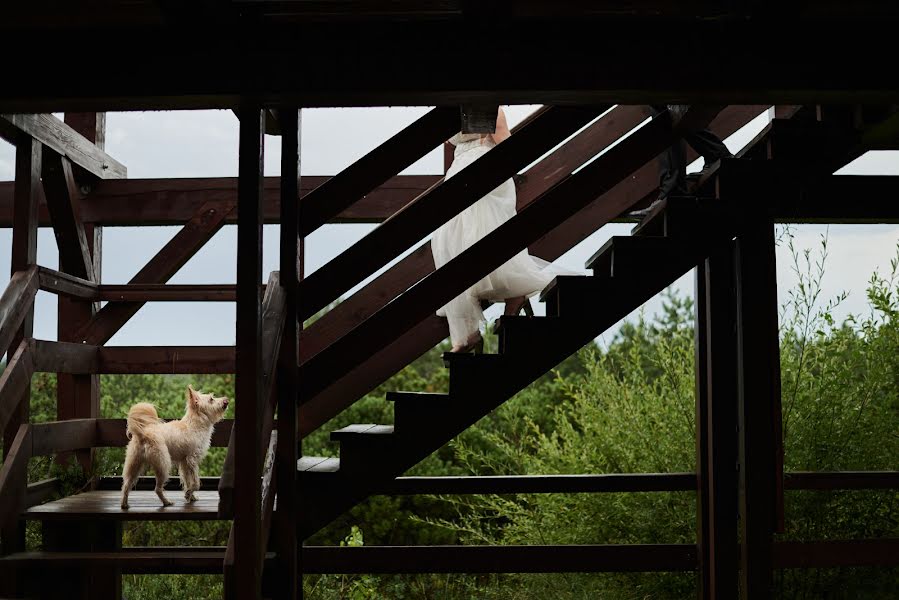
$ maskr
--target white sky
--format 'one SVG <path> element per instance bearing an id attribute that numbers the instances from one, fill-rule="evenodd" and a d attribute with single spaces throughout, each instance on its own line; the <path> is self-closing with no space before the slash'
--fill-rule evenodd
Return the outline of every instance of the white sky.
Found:
<path id="1" fill-rule="evenodd" d="M 106 151 L 126 165 L 132 178 L 237 176 L 238 122 L 230 111 L 198 111 L 194 112 L 109 113 Z M 363 108 L 355 109 L 315 109 L 303 111 L 302 168 L 303 175 L 334 175 L 425 112 L 427 108 Z M 109 342 L 114 345 L 226 345 L 234 343 L 234 306 L 226 303 L 156 303 L 147 305 Z M 841 314 L 866 312 L 865 285 L 873 271 L 887 272 L 899 238 L 899 225 L 834 225 L 829 228 L 829 260 L 823 296 L 830 297 L 844 290 L 851 294 Z M 106 283 L 124 283 L 177 232 L 178 227 L 112 228 L 104 228 L 102 280 Z M 233 283 L 235 279 L 235 226 L 225 227 L 172 279 L 170 283 Z M 307 238 L 307 272 L 314 270 L 370 231 L 375 225 L 330 225 Z M 567 269 L 582 271 L 585 260 L 611 235 L 627 235 L 630 225 L 612 224 L 601 229 L 557 262 Z M 899 152 L 870 152 L 839 173 L 899 175 Z M 56 340 L 56 297 L 40 292 L 36 308 L 35 337 Z M 56 269 L 59 259 L 51 230 L 42 228 L 39 236 L 38 263 Z M 442 150 L 436 149 L 403 172 L 407 174 L 442 174 Z M 264 273 L 277 269 L 278 226 L 265 226 Z M 279 175 L 280 138 L 266 136 L 265 175 Z M 828 230 L 827 226 L 802 226 L 795 229 L 798 248 L 817 247 L 820 235 Z M 0 228 L 0 287 L 8 282 L 11 230 Z M 768 122 L 765 114 L 726 141 L 734 152 Z M 778 250 L 778 276 L 781 297 L 794 281 L 785 247 Z M 13 179 L 14 148 L 0 141 L 0 181 Z M 518 106 L 505 109 L 513 126 L 535 108 Z M 686 293 L 692 293 L 693 277 L 688 273 L 675 284 Z M 658 309 L 658 300 L 650 301 L 643 309 L 650 314 Z"/>

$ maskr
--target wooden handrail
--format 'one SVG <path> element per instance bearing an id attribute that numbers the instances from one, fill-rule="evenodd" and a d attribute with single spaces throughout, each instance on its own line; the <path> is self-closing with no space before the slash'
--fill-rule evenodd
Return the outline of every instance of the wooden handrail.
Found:
<path id="1" fill-rule="evenodd" d="M 5 452 L 4 461 L 0 470 L 0 532 L 8 532 L 16 523 L 20 513 L 24 506 L 28 461 L 31 457 L 31 443 L 32 425 L 24 424 L 19 427 L 13 442 Z"/>
<path id="2" fill-rule="evenodd" d="M 447 221 L 481 198 L 497 186 L 588 123 L 603 111 L 599 108 L 552 107 L 505 142 L 461 171 L 457 176 L 441 182 L 398 212 L 361 240 L 300 282 L 298 295 L 300 320 L 305 320 L 321 309 Z"/>
<path id="3" fill-rule="evenodd" d="M 334 381 L 328 388 L 306 400 L 299 408 L 300 434 L 306 436 L 367 392 L 380 384 L 412 360 L 427 351 L 447 336 L 445 320 L 430 314 L 412 330 L 402 335 L 374 354 L 361 366 Z M 304 330 L 301 351 L 305 360 L 342 337 L 411 286 L 434 270 L 429 246 L 423 244 L 419 250 L 408 256 Z M 648 162 L 631 176 L 622 178 L 619 183 L 568 220 L 530 246 L 531 253 L 550 261 L 554 260 L 608 222 L 608 205 L 632 204 L 657 193 L 658 171 L 656 160 Z M 609 132 L 613 135 L 641 117 L 643 111 L 620 105 L 554 152 L 560 157 L 567 155 L 571 162 L 566 165 L 566 175 L 592 155 L 579 147 L 587 140 L 579 139 L 583 135 L 600 135 L 597 130 L 606 119 L 610 119 Z M 739 129 L 767 108 L 759 105 L 729 107 L 712 122 L 711 129 L 723 139 Z M 522 192 L 524 186 L 519 187 L 519 210 L 533 203 Z M 539 164 L 525 174 L 525 182 L 539 179 Z M 688 150 L 688 159 L 696 158 L 695 152 Z"/>
<path id="4" fill-rule="evenodd" d="M 263 396 L 266 400 L 264 404 L 265 409 L 258 424 L 260 428 L 262 444 L 259 453 L 264 459 L 274 425 L 275 387 L 275 372 L 286 314 L 285 309 L 285 292 L 279 281 L 279 272 L 273 272 L 270 276 L 263 301 L 262 329 L 263 349 L 262 365 L 263 369 Z M 219 514 L 221 518 L 231 518 L 233 514 L 233 496 L 235 481 L 236 456 L 235 443 L 237 422 L 231 431 L 224 467 L 219 484 Z"/>
<path id="5" fill-rule="evenodd" d="M 34 265 L 27 269 L 13 274 L 0 299 L 0 355 L 6 353 L 16 333 L 20 327 L 28 311 L 32 308 L 39 285 L 38 268 Z"/>
<path id="6" fill-rule="evenodd" d="M 159 374 L 227 374 L 234 373 L 235 350 L 233 346 L 101 346 L 30 339 L 29 344 L 31 350 L 34 371 L 39 372 L 82 374 L 132 374 L 136 373 Z"/>
<path id="7" fill-rule="evenodd" d="M 30 382 L 34 372 L 31 352 L 28 340 L 23 340 L 8 362 L 3 372 L 0 376 L 0 432 L 6 427 L 11 417 L 17 409 Z"/>
<path id="8" fill-rule="evenodd" d="M 541 198 L 438 270 L 431 274 L 337 342 L 306 363 L 300 382 L 301 398 L 308 398 L 324 389 L 348 367 L 354 367 L 398 335 L 404 333 L 468 287 L 586 206 L 600 193 L 610 190 L 624 174 L 633 172 L 659 154 L 686 131 L 672 124 L 670 116 L 666 113 L 657 117 L 587 166 L 547 192 Z M 692 108 L 681 121 L 685 128 L 706 124 L 715 115 L 702 108 Z M 604 207 L 609 220 L 628 209 L 630 204 L 609 204 Z"/>
<path id="9" fill-rule="evenodd" d="M 300 204 L 300 235 L 307 236 L 348 208 L 365 195 L 404 169 L 457 132 L 460 124 L 458 107 L 439 107 L 433 109 L 307 195 Z"/>

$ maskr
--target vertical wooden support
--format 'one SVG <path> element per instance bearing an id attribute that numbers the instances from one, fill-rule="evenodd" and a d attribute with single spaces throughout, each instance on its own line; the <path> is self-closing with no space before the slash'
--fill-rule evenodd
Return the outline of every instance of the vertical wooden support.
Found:
<path id="1" fill-rule="evenodd" d="M 697 314 L 697 401 L 706 405 L 697 407 L 697 437 L 700 500 L 699 524 L 700 528 L 701 599 L 734 598 L 737 590 L 737 523 L 736 518 L 737 496 L 737 441 L 735 436 L 737 419 L 737 381 L 733 244 L 728 242 L 715 250 L 697 270 L 696 296 Z"/>
<path id="2" fill-rule="evenodd" d="M 772 555 L 773 535 L 776 525 L 777 482 L 780 478 L 777 457 L 781 444 L 779 432 L 780 414 L 780 375 L 775 251 L 773 222 L 761 210 L 745 214 L 736 245 L 735 264 L 737 297 L 739 462 L 739 500 L 741 543 L 741 599 L 761 600 L 773 597 Z"/>
<path id="3" fill-rule="evenodd" d="M 36 263 L 37 234 L 38 224 L 38 204 L 42 159 L 42 145 L 31 137 L 24 137 L 16 144 L 16 155 L 11 266 L 11 275 L 23 270 Z M 17 410 L 11 417 L 3 435 L 3 445 L 4 451 L 8 450 L 21 424 L 27 423 L 29 418 L 30 383 L 20 402 Z M 8 349 L 0 348 L 0 352 L 8 351 L 7 363 L 24 338 L 33 336 L 33 307 L 25 316 L 20 328 L 14 337 Z"/>
<path id="4" fill-rule="evenodd" d="M 57 419 L 62 420 L 80 418 L 99 418 L 100 383 L 98 375 L 81 375 L 59 374 L 57 380 Z M 58 296 L 58 340 L 68 342 L 77 342 L 77 331 L 93 317 L 99 307 L 91 302 Z M 64 121 L 79 133 L 102 149 L 105 145 L 106 113 L 66 113 Z M 91 261 L 93 278 L 97 282 L 101 281 L 102 247 L 102 228 L 89 223 L 84 223 L 84 232 Z M 76 451 L 76 459 L 86 474 L 92 471 L 93 450 Z M 62 268 L 63 261 L 61 256 L 60 264 Z"/>
<path id="5" fill-rule="evenodd" d="M 710 547 L 709 522 L 710 516 L 709 501 L 708 442 L 708 394 L 707 327 L 707 284 L 706 265 L 703 261 L 696 267 L 694 278 L 695 317 L 694 322 L 695 368 L 695 426 L 696 448 L 697 500 L 697 527 L 698 587 L 700 600 L 714 600 L 710 584 Z"/>
<path id="6" fill-rule="evenodd" d="M 264 115 L 260 104 L 250 101 L 243 101 L 240 110 L 238 206 L 237 265 L 236 354 L 235 487 L 234 514 L 235 557 L 233 573 L 224 573 L 227 597 L 250 600 L 261 597 L 261 567 L 259 561 L 261 538 L 261 426 L 259 415 L 263 414 L 261 328 L 262 229 L 262 210 Z"/>
<path id="7" fill-rule="evenodd" d="M 277 509 L 274 522 L 276 527 L 274 538 L 278 560 L 278 568 L 275 598 L 293 600 L 302 594 L 302 576 L 298 569 L 297 508 L 297 495 L 298 425 L 297 421 L 299 324 L 297 318 L 297 285 L 302 275 L 302 240 L 299 236 L 299 197 L 301 153 L 300 148 L 301 114 L 298 109 L 288 107 L 280 112 L 282 137 L 281 174 L 280 262 L 280 283 L 285 292 L 285 320 L 278 369 L 278 407 L 277 486 Z"/>

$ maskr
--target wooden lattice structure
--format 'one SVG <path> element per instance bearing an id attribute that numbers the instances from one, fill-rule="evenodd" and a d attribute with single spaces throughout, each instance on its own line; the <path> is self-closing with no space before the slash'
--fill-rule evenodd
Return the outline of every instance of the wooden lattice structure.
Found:
<path id="1" fill-rule="evenodd" d="M 76 40 L 85 55 L 102 51 L 106 65 L 39 73 L 26 59 L 10 61 L 0 96 L 0 135 L 16 146 L 15 182 L 0 184 L 0 226 L 13 228 L 12 278 L 0 301 L 0 352 L 9 351 L 0 386 L 4 460 L 0 476 L 1 594 L 119 598 L 121 573 L 223 573 L 229 598 L 296 597 L 303 573 L 696 571 L 702 598 L 770 598 L 773 571 L 797 566 L 898 565 L 899 540 L 781 542 L 783 490 L 899 489 L 897 472 L 782 473 L 774 222 L 896 222 L 893 178 L 832 175 L 869 149 L 895 148 L 898 86 L 865 59 L 866 52 L 888 57 L 899 10 L 870 1 L 792 8 L 749 2 L 624 3 L 516 2 L 513 9 L 493 2 L 101 1 L 82 5 L 44 0 L 5 7 L 0 42 L 8 57 L 40 43 L 43 51 L 62 53 Z M 697 473 L 405 479 L 403 473 L 689 270 L 696 269 Z M 523 547 L 305 547 L 303 540 L 370 494 L 629 492 L 695 491 L 698 509 L 696 543 L 629 546 Z M 300 440 L 446 337 L 446 326 L 434 310 L 524 248 L 553 261 L 593 232 L 657 196 L 657 155 L 687 132 L 708 125 L 723 138 L 769 108 L 777 116 L 756 139 L 697 182 L 692 197 L 670 199 L 627 236 L 615 237 L 590 259 L 591 277 L 559 277 L 543 293 L 547 317 L 502 317 L 499 355 L 448 355 L 449 394 L 394 393 L 395 424 L 353 426 L 331 434 L 341 445 L 340 459 L 302 456 Z M 74 452 L 88 469 L 93 448 L 125 445 L 125 422 L 99 414 L 98 376 L 111 373 L 236 373 L 236 419 L 219 426 L 212 444 L 229 447 L 225 470 L 217 480 L 205 481 L 197 505 L 159 510 L 135 501 L 126 516 L 118 509 L 117 480 L 101 479 L 87 492 L 52 502 L 56 481 L 26 482 L 30 457 Z M 105 114 L 104 109 L 233 108 L 240 118 L 238 179 L 134 180 L 103 149 Z M 305 106 L 433 104 L 437 107 L 333 178 L 299 178 L 300 113 Z M 189 301 L 237 302 L 235 347 L 106 347 L 106 343 L 146 302 Z M 517 179 L 519 210 L 514 218 L 438 271 L 426 242 L 304 330 L 301 324 L 493 188 L 528 167 Z M 512 138 L 451 179 L 395 175 L 461 129 L 478 128 L 500 102 L 546 104 L 516 129 Z M 103 285 L 99 271 L 103 226 L 182 224 L 182 230 L 125 285 Z M 232 519 L 228 548 L 121 548 L 123 519 Z M 238 223 L 237 285 L 171 285 L 166 283 L 225 223 Z M 303 239 L 327 222 L 382 222 L 381 226 L 307 278 L 302 271 Z M 57 422 L 28 424 L 30 378 L 36 372 L 59 373 Z M 38 289 L 59 295 L 59 342 L 32 339 L 33 302 Z M 260 285 L 262 223 L 280 222 L 280 269 Z M 754 49 L 704 54 L 702 65 L 673 69 L 657 57 L 699 44 Z M 52 226 L 60 251 L 59 272 L 36 265 L 37 227 Z M 265 131 L 282 135 L 281 178 L 263 178 L 261 158 Z M 697 103 L 679 120 L 664 112 L 632 133 L 649 116 L 644 103 L 674 100 Z M 23 520 L 42 521 L 44 550 L 23 552 Z M 798 28 L 822 42 L 811 57 L 798 37 L 782 34 Z M 833 68 L 853 60 L 852 69 L 836 76 Z M 64 122 L 46 113 L 64 110 Z"/>

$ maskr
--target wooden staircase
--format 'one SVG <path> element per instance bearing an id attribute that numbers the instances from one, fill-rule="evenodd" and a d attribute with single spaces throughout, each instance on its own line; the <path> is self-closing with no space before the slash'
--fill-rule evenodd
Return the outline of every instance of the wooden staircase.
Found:
<path id="1" fill-rule="evenodd" d="M 300 461 L 299 486 L 304 491 L 300 511 L 301 535 L 306 538 L 378 487 L 406 471 L 558 364 L 695 266 L 710 252 L 717 238 L 707 236 L 698 240 L 689 236 L 698 227 L 710 228 L 724 239 L 734 231 L 733 222 L 720 220 L 721 208 L 706 198 L 672 198 L 632 236 L 614 236 L 586 263 L 593 276 L 559 276 L 540 294 L 547 307 L 546 316 L 502 316 L 498 324 L 499 354 L 444 354 L 445 365 L 450 369 L 449 394 L 391 392 L 386 399 L 394 403 L 395 425 L 358 424 L 332 432 L 331 439 L 340 443 L 340 460 L 306 456 Z M 647 235 L 664 229 L 665 236 Z M 690 224 L 680 230 L 673 223 Z"/>

